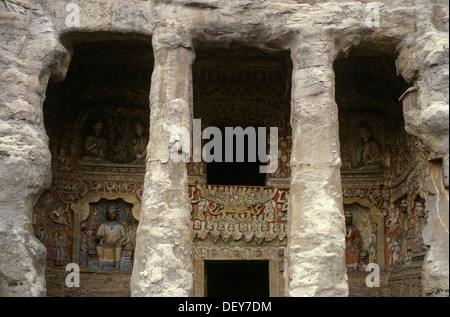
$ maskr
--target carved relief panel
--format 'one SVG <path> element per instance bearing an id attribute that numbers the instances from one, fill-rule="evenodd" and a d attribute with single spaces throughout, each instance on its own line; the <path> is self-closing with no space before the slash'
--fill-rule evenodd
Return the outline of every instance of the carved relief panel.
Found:
<path id="1" fill-rule="evenodd" d="M 379 238 L 378 230 L 379 230 L 377 221 L 381 220 L 377 216 L 377 214 L 372 214 L 375 210 L 361 204 L 356 202 L 356 203 L 345 204 L 344 209 L 346 221 L 346 250 L 347 266 L 349 269 L 360 270 L 364 271 L 367 264 L 372 263 L 379 263 L 379 249 L 382 253 L 383 248 L 379 248 Z"/>
<path id="2" fill-rule="evenodd" d="M 63 266 L 70 262 L 79 263 L 83 270 L 103 270 L 116 269 L 122 272 L 130 272 L 132 268 L 132 260 L 137 222 L 139 218 L 140 201 L 148 140 L 148 118 L 148 111 L 140 107 L 113 106 L 107 107 L 99 107 L 69 109 L 61 122 L 62 130 L 58 132 L 61 138 L 55 140 L 62 141 L 51 148 L 54 159 L 53 184 L 50 191 L 41 197 L 35 207 L 36 218 L 35 223 L 36 234 L 49 250 L 48 264 L 54 266 Z M 102 252 L 97 237 L 99 227 L 103 222 L 106 233 L 110 229 L 106 224 L 117 223 L 119 230 L 126 233 L 128 243 L 121 246 L 121 251 L 117 252 L 117 259 L 105 256 L 109 252 Z M 115 216 L 109 219 L 106 209 L 111 208 L 116 210 Z M 56 135 L 57 124 L 50 129 Z"/>
<path id="3" fill-rule="evenodd" d="M 146 156 L 148 140 L 148 119 L 145 121 L 141 119 L 149 116 L 148 112 L 138 108 L 116 107 L 102 107 L 77 117 L 73 123 L 67 123 L 67 127 L 58 156 L 60 170 L 66 172 L 75 171 L 79 165 L 106 163 L 125 164 L 143 164 Z"/>
<path id="4" fill-rule="evenodd" d="M 67 203 L 64 202 L 59 195 L 53 186 L 42 195 L 36 204 L 34 210 L 34 219 L 33 224 L 36 237 L 47 247 L 47 257 L 46 264 L 53 266 L 64 266 L 72 261 L 73 239 L 73 230 L 74 216 Z"/>
<path id="5" fill-rule="evenodd" d="M 341 146 L 342 172 L 353 171 L 375 171 L 383 169 L 386 165 L 384 141 L 384 129 L 382 123 L 373 118 L 367 123 L 367 116 L 360 116 L 360 118 L 356 118 L 352 115 L 351 123 L 349 123 L 350 120 L 344 116 L 340 120 L 345 120 L 346 124 L 341 126 Z"/>
<path id="6" fill-rule="evenodd" d="M 205 241 L 222 244 L 238 242 L 246 244 L 275 244 L 284 245 L 287 234 L 287 208 L 289 191 L 276 188 L 258 187 L 226 186 L 198 185 L 189 187 L 189 191 L 191 200 L 194 237 L 194 241 L 200 242 Z"/>
<path id="7" fill-rule="evenodd" d="M 76 180 L 62 179 L 51 186 L 51 189 L 42 195 L 35 206 L 34 221 L 35 236 L 47 247 L 47 265 L 54 266 L 64 266 L 71 262 L 80 264 L 81 268 L 87 270 L 104 270 L 117 269 L 124 272 L 132 271 L 132 259 L 138 222 L 140 214 L 140 198 L 142 194 L 142 184 L 126 182 Z M 110 231 L 117 225 L 127 238 L 121 246 L 120 261 L 99 261 L 97 230 L 102 223 L 105 231 L 111 224 Z M 108 217 L 108 209 L 114 209 L 113 217 Z"/>

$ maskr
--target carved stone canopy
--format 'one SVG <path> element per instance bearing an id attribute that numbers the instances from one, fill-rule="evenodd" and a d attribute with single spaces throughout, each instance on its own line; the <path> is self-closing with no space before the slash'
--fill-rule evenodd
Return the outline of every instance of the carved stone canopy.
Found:
<path id="1" fill-rule="evenodd" d="M 133 205 L 132 212 L 134 218 L 139 222 L 140 213 L 140 209 L 141 203 L 134 194 L 118 193 L 109 193 L 101 192 L 99 193 L 90 193 L 83 199 L 80 202 L 71 204 L 71 208 L 75 213 L 79 214 L 79 221 L 82 222 L 86 220 L 89 216 L 89 205 L 93 203 L 99 202 L 101 199 L 114 200 L 119 198 L 124 200 L 124 201 Z"/>

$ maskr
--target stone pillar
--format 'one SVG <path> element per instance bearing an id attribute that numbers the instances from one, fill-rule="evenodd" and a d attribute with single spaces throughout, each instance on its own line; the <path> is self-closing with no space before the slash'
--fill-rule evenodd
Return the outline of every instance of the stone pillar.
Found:
<path id="1" fill-rule="evenodd" d="M 192 66 L 195 56 L 189 40 L 183 39 L 181 33 L 173 29 L 157 28 L 153 36 L 153 45 L 155 62 L 152 78 L 150 98 L 150 136 L 148 149 L 144 191 L 142 201 L 139 226 L 137 232 L 134 267 L 131 279 L 131 296 L 152 296 L 156 297 L 177 296 L 193 296 L 194 277 L 193 252 L 191 233 L 192 225 L 188 192 L 188 179 L 186 162 L 175 162 L 169 158 L 171 146 L 177 141 L 170 133 L 176 129 L 183 128 L 190 132 L 192 121 Z"/>
<path id="2" fill-rule="evenodd" d="M 52 73 L 63 79 L 69 62 L 67 52 L 60 44 L 49 17 L 44 14 L 39 7 L 25 1 L 7 6 L 0 1 L 0 27 L 1 31 L 0 60 L 0 297 L 19 296 L 46 296 L 45 266 L 46 249 L 34 235 L 33 226 L 33 208 L 38 198 L 51 183 L 51 156 L 48 145 L 48 138 L 45 132 L 42 107 L 49 78 Z"/>
<path id="3" fill-rule="evenodd" d="M 446 9 L 433 1 L 415 0 L 416 10 L 422 14 L 416 15 L 415 40 L 412 44 L 405 41 L 404 46 L 399 49 L 400 54 L 397 60 L 397 70 L 413 87 L 406 92 L 403 97 L 403 112 L 405 120 L 405 127 L 407 132 L 418 137 L 427 153 L 431 168 L 431 173 L 425 181 L 425 191 L 430 194 L 426 198 L 425 207 L 428 214 L 427 223 L 423 230 L 422 235 L 425 244 L 429 246 L 422 268 L 422 284 L 424 296 L 448 296 L 449 282 L 449 136 L 449 62 L 448 15 L 444 14 Z"/>
<path id="4" fill-rule="evenodd" d="M 335 101 L 334 74 L 333 65 L 335 54 L 333 42 L 321 42 L 318 35 L 299 39 L 291 49 L 291 55 L 293 64 L 292 85 L 291 116 L 292 135 L 293 139 L 291 161 L 291 179 L 288 214 L 288 242 L 285 258 L 285 276 L 286 286 L 285 291 L 287 296 L 348 296 L 348 285 L 345 264 L 345 225 L 340 170 L 341 165 L 340 154 L 338 111 Z"/>

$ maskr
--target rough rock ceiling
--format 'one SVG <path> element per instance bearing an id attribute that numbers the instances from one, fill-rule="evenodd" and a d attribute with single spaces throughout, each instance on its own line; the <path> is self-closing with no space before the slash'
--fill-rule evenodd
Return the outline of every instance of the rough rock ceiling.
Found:
<path id="1" fill-rule="evenodd" d="M 196 61 L 193 67 L 194 103 L 194 118 L 202 118 L 202 124 L 218 126 L 284 126 L 289 119 L 290 106 L 291 68 L 289 52 L 266 53 L 258 50 L 238 48 L 230 50 L 212 50 L 201 52 L 197 55 Z"/>
<path id="2" fill-rule="evenodd" d="M 151 76 L 153 69 L 153 57 L 151 45 L 143 41 L 123 40 L 106 40 L 108 41 L 92 42 L 75 45 L 73 57 L 65 80 L 60 83 L 49 83 L 46 100 L 44 104 L 44 114 L 47 127 L 51 125 L 58 132 L 63 121 L 75 120 L 81 113 L 97 108 L 123 107 L 138 108 L 148 111 Z"/>
<path id="3" fill-rule="evenodd" d="M 127 105 L 148 107 L 151 75 L 153 70 L 153 59 L 152 50 L 148 43 L 122 40 L 118 41 L 113 41 L 79 44 L 74 47 L 74 54 L 65 80 L 61 83 L 50 85 L 49 92 L 57 94 L 53 97 L 59 98 L 56 105 L 52 102 L 47 102 L 57 113 L 67 107 L 74 108 L 97 105 Z"/>
<path id="4" fill-rule="evenodd" d="M 402 104 L 398 100 L 408 87 L 405 81 L 396 74 L 394 59 L 386 56 L 352 56 L 348 58 L 341 58 L 336 60 L 334 65 L 335 75 L 335 94 L 340 113 L 352 113 L 357 112 L 363 114 L 374 115 L 383 119 L 389 122 L 395 121 L 402 118 Z"/>

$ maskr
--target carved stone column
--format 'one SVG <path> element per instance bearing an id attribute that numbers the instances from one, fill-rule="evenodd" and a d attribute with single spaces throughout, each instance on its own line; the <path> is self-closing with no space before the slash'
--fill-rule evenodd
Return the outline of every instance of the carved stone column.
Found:
<path id="1" fill-rule="evenodd" d="M 429 194 L 425 202 L 425 209 L 428 214 L 427 225 L 423 228 L 422 235 L 425 244 L 429 246 L 423 263 L 422 284 L 424 296 L 448 296 L 449 282 L 449 136 L 449 90 L 448 25 L 448 18 L 444 13 L 445 7 L 429 1 L 415 1 L 416 11 L 422 13 L 416 16 L 415 40 L 412 44 L 405 42 L 399 50 L 400 54 L 396 62 L 399 73 L 405 78 L 412 87 L 406 91 L 402 97 L 406 131 L 410 134 L 417 136 L 426 152 L 429 160 L 431 173 L 426 180 L 425 190 Z"/>
<path id="2" fill-rule="evenodd" d="M 63 80 L 69 61 L 69 55 L 59 42 L 50 19 L 39 5 L 30 4 L 26 1 L 17 4 L 9 3 L 7 7 L 0 2 L 0 26 L 2 30 L 0 50 L 0 297 L 21 296 L 46 296 L 46 284 L 44 271 L 46 256 L 46 249 L 34 235 L 33 226 L 33 207 L 39 197 L 51 182 L 51 156 L 48 145 L 48 138 L 45 132 L 42 107 L 49 78 L 52 74 L 55 79 Z"/>
<path id="3" fill-rule="evenodd" d="M 155 61 L 150 94 L 150 136 L 147 154 L 147 161 L 144 192 L 142 198 L 140 220 L 137 232 L 134 267 L 131 279 L 131 296 L 193 296 L 193 276 L 194 270 L 192 250 L 191 221 L 188 191 L 188 179 L 186 163 L 170 160 L 170 150 L 175 141 L 170 133 L 175 129 L 184 128 L 190 132 L 192 119 L 192 66 L 195 56 L 189 39 L 183 38 L 177 30 L 157 28 L 153 36 L 153 45 Z"/>
<path id="4" fill-rule="evenodd" d="M 320 36 L 312 36 L 300 39 L 291 49 L 291 54 L 293 65 L 291 113 L 292 136 L 293 140 L 291 162 L 291 179 L 288 214 L 288 242 L 285 259 L 286 296 L 348 296 L 348 286 L 345 265 L 345 222 L 343 210 L 340 169 L 341 164 L 339 138 L 338 110 L 335 101 L 333 61 L 335 57 L 333 42 L 320 42 Z"/>

